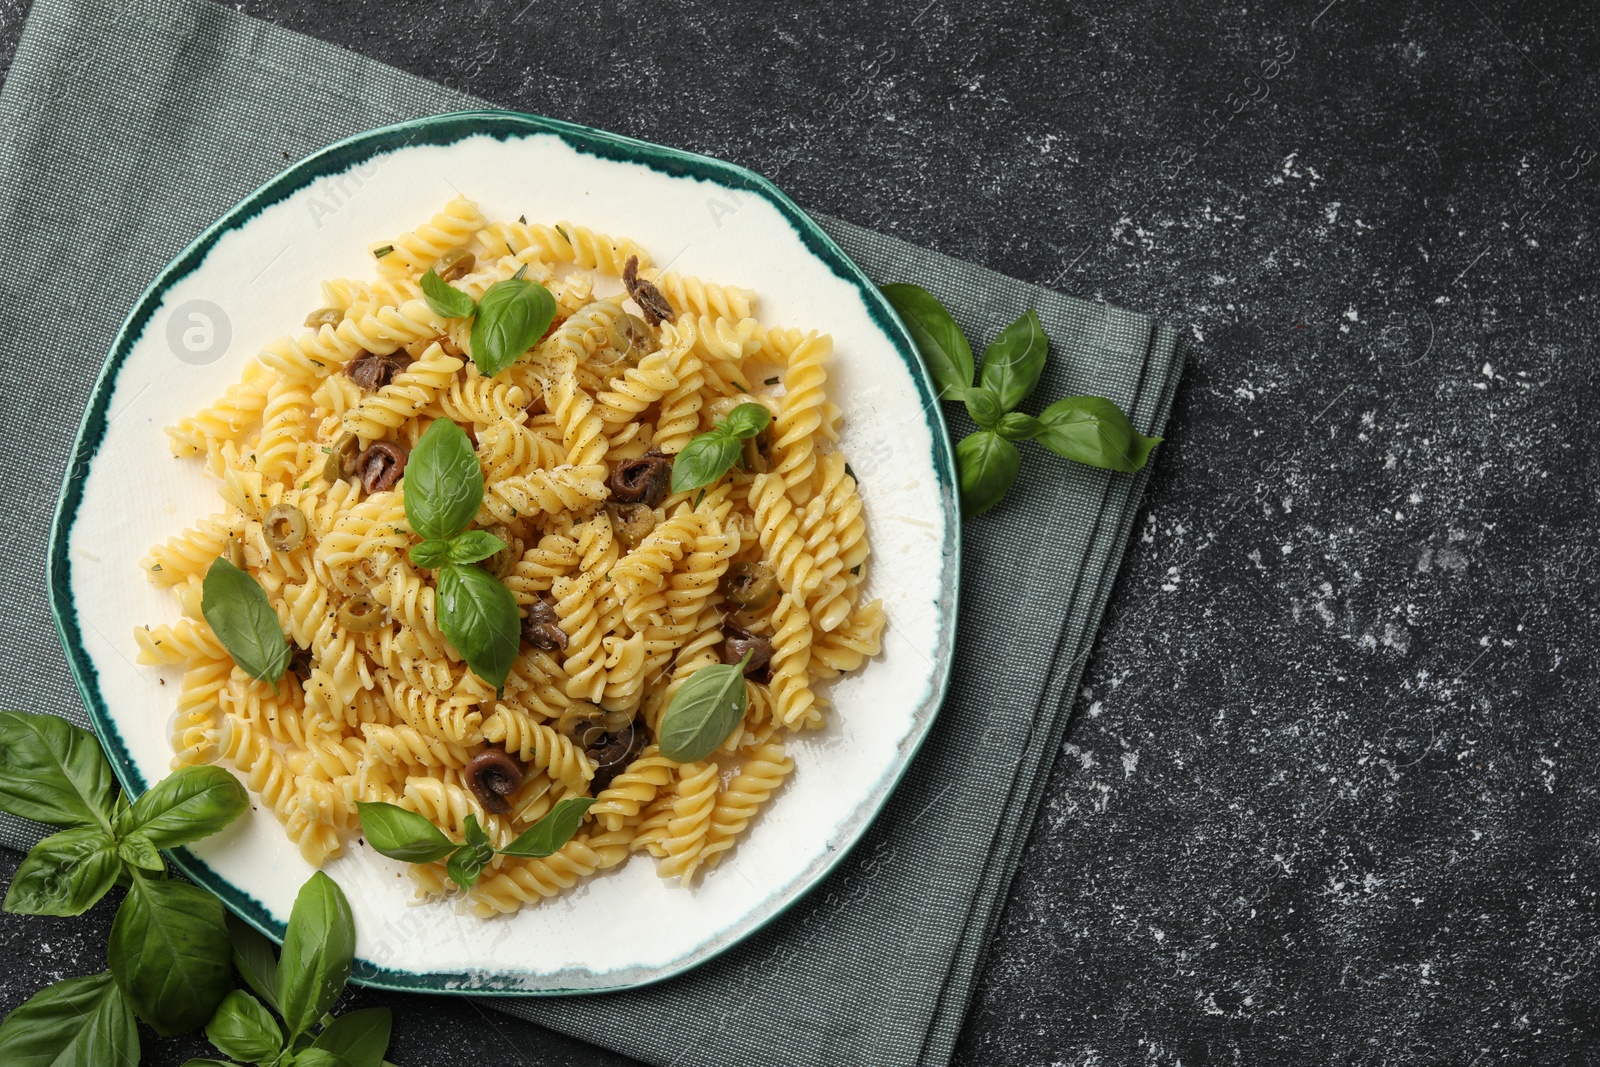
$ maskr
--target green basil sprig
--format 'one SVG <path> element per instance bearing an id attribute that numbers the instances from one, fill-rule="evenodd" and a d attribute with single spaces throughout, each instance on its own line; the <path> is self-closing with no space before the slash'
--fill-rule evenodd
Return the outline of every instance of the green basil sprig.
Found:
<path id="1" fill-rule="evenodd" d="M 744 403 L 735 407 L 724 420 L 708 431 L 692 438 L 675 457 L 672 470 L 671 492 L 681 493 L 712 484 L 723 476 L 741 458 L 744 440 L 755 437 L 765 429 L 771 420 L 771 413 L 765 406 L 757 403 Z"/>
<path id="2" fill-rule="evenodd" d="M 739 663 L 709 665 L 698 669 L 680 686 L 662 717 L 660 726 L 659 751 L 664 756 L 681 764 L 702 760 L 724 742 L 743 718 L 747 705 L 744 669 L 753 653 L 748 653 Z"/>
<path id="3" fill-rule="evenodd" d="M 274 684 L 283 676 L 290 659 L 290 648 L 277 616 L 260 584 L 251 576 L 220 556 L 208 568 L 202 584 L 202 612 L 206 621 L 238 666 L 253 677 Z"/>
<path id="4" fill-rule="evenodd" d="M 556 803 L 549 812 L 504 848 L 495 850 L 475 814 L 469 814 L 464 824 L 464 842 L 455 842 L 424 816 L 385 802 L 359 802 L 358 807 L 364 839 L 380 854 L 408 863 L 426 863 L 447 860 L 447 874 L 465 889 L 473 886 L 496 852 L 515 857 L 543 857 L 555 853 L 574 836 L 594 798 L 570 796 Z"/>
<path id="5" fill-rule="evenodd" d="M 206 1035 L 225 1056 L 267 1067 L 383 1067 L 393 1022 L 388 1008 L 365 1009 L 329 1019 L 327 1015 L 344 991 L 354 963 L 355 937 L 353 919 L 347 898 L 332 879 L 319 871 L 301 887 L 292 909 L 280 958 L 274 958 L 271 942 L 241 922 L 229 921 L 234 963 L 252 992 L 238 989 L 229 994 L 206 1025 Z M 191 1060 L 185 1067 L 220 1064 L 214 1060 Z"/>
<path id="6" fill-rule="evenodd" d="M 0 1023 L 0 1065 L 136 1064 L 141 1058 L 136 1016 L 165 1036 L 201 1027 L 225 1056 L 273 1067 L 383 1067 L 390 1033 L 389 1009 L 368 1009 L 325 1022 L 351 971 L 355 940 L 350 907 L 335 882 L 319 872 L 302 889 L 291 916 L 281 964 L 266 937 L 226 916 L 219 900 L 189 883 L 168 880 L 158 848 L 175 848 L 221 830 L 249 808 L 248 794 L 236 777 L 217 767 L 185 767 L 159 782 L 131 805 L 120 795 L 93 735 L 53 716 L 0 712 L 0 810 L 65 828 L 30 851 L 6 890 L 5 911 L 72 916 L 92 907 L 118 881 L 128 884 L 107 944 L 108 972 L 56 983 L 25 1002 Z M 234 986 L 235 968 L 255 995 Z M 223 1065 L 221 1060 L 191 1060 L 189 1065 Z"/>
<path id="7" fill-rule="evenodd" d="M 58 983 L 27 1002 L 0 1025 L 0 1063 L 135 1062 L 139 1045 L 132 1020 L 136 1014 L 164 1035 L 203 1025 L 233 984 L 221 903 L 195 886 L 167 880 L 158 848 L 178 847 L 220 830 L 248 809 L 248 793 L 234 776 L 215 767 L 183 767 L 130 805 L 118 794 L 111 771 L 92 734 L 53 716 L 0 712 L 0 810 L 65 828 L 37 844 L 20 866 L 5 894 L 3 910 L 22 914 L 77 915 L 92 907 L 119 880 L 130 887 L 111 926 L 107 975 Z M 64 1033 L 52 1021 L 60 1010 L 71 1010 L 83 1033 Z"/>
<path id="8" fill-rule="evenodd" d="M 471 317 L 470 356 L 481 373 L 492 377 L 511 365 L 538 342 L 548 329 L 556 314 L 556 303 L 550 291 L 541 284 L 524 278 L 525 265 L 511 278 L 494 283 L 476 303 L 469 294 L 451 286 L 430 269 L 421 279 L 421 287 L 431 309 L 441 317 L 460 319 Z"/>
<path id="9" fill-rule="evenodd" d="M 1140 434 L 1119 407 L 1107 398 L 1092 396 L 1067 397 L 1050 405 L 1036 417 L 1014 410 L 1036 387 L 1048 357 L 1048 340 L 1036 313 L 1030 310 L 1006 328 L 985 351 L 981 367 L 976 369 L 969 343 L 949 312 L 929 291 L 910 283 L 891 283 L 881 289 L 904 321 L 943 399 L 961 399 L 978 430 L 956 444 L 964 515 L 981 514 L 997 504 L 1015 481 L 1022 461 L 1014 441 L 1033 440 L 1064 458 L 1098 468 L 1121 472 L 1141 470 L 1160 438 Z"/>
<path id="10" fill-rule="evenodd" d="M 506 548 L 505 542 L 486 531 L 467 531 L 482 502 L 484 483 L 479 460 L 465 432 L 450 419 L 436 419 L 412 451 L 406 467 L 404 501 L 408 524 L 425 539 L 409 550 L 414 565 L 437 570 L 436 601 L 440 628 L 478 676 L 497 687 L 503 684 L 520 647 L 520 616 L 513 596 L 503 583 L 475 564 Z"/>

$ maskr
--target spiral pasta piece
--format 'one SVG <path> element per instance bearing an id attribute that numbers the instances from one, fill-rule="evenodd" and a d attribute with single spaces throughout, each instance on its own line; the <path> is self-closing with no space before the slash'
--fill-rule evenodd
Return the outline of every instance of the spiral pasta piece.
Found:
<path id="1" fill-rule="evenodd" d="M 380 275 L 394 277 L 408 271 L 418 274 L 426 273 L 447 251 L 467 246 L 485 223 L 474 201 L 458 196 L 445 205 L 444 209 L 418 228 L 379 246 L 390 250 L 376 260 Z"/>
<path id="2" fill-rule="evenodd" d="M 744 831 L 760 809 L 781 786 L 794 769 L 793 760 L 785 754 L 782 741 L 770 741 L 755 748 L 741 764 L 738 771 L 722 790 L 716 795 L 705 842 L 698 860 L 709 867 L 716 865 Z"/>

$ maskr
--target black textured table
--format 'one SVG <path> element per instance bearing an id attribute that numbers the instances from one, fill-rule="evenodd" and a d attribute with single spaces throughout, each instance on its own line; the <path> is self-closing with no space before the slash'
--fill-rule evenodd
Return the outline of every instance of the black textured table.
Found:
<path id="1" fill-rule="evenodd" d="M 1600 198 L 1597 12 L 1592 3 L 1550 12 L 1497 0 L 1179 5 L 1156 1 L 967 5 L 941 0 L 769 12 L 770 6 L 472 0 L 451 5 L 250 0 L 242 9 L 501 103 L 730 159 L 768 175 L 803 204 L 1027 279 L 1192 325 L 1195 350 L 1145 512 L 956 1057 L 962 1064 L 1587 1063 L 1597 1036 L 1600 850 L 1593 575 L 1597 554 L 1594 336 L 1600 329 L 1594 222 Z M 403 1064 L 618 1064 L 626 1061 L 461 1001 L 358 992 L 352 999 L 397 1008 L 396 1061 Z M 0 1010 L 8 1010 L 45 981 L 100 966 L 111 909 L 74 921 L 0 916 Z M 0 0 L 0 66 L 10 57 L 27 4 Z M 200 1045 L 146 1057 L 175 1065 Z"/>

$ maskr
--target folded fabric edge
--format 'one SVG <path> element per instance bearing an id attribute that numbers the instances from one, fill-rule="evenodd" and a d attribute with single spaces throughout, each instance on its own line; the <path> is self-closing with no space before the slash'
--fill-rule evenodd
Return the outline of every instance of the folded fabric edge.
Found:
<path id="1" fill-rule="evenodd" d="M 974 900 L 957 958 L 953 960 L 919 1063 L 938 1064 L 949 1060 L 971 1001 L 985 953 L 995 931 L 1028 838 L 1042 802 L 1044 790 L 1071 722 L 1078 686 L 1095 643 L 1111 593 L 1125 561 L 1132 530 L 1150 475 L 1149 466 L 1128 480 L 1124 498 L 1110 522 L 1103 513 L 1097 532 L 1103 532 L 1107 553 L 1086 614 L 1095 624 L 1057 655 L 1058 679 L 1052 684 L 1058 699 L 1028 767 L 1014 781 L 1001 834 L 997 835 L 1000 858 L 985 871 L 985 881 Z M 1152 337 L 1151 352 L 1165 351 L 1168 358 L 1159 361 L 1150 392 L 1154 402 L 1147 413 L 1151 433 L 1160 434 L 1166 428 L 1189 348 L 1172 327 L 1159 323 Z"/>

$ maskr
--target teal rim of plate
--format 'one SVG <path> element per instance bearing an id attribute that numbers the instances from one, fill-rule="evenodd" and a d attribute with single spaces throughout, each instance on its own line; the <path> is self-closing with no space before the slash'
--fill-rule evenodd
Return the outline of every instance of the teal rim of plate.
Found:
<path id="1" fill-rule="evenodd" d="M 130 799 L 148 789 L 114 726 L 80 631 L 72 595 L 68 542 L 81 500 L 87 471 L 105 437 L 110 399 L 123 364 L 172 285 L 198 268 L 221 237 L 320 178 L 349 171 L 375 157 L 417 145 L 445 146 L 482 134 L 499 140 L 552 134 L 580 153 L 760 195 L 777 209 L 816 258 L 858 289 L 873 323 L 893 342 L 916 386 L 930 433 L 947 535 L 937 599 L 942 624 L 934 668 L 897 765 L 803 873 L 787 885 L 788 898 L 746 924 L 724 932 L 666 965 L 601 971 L 575 969 L 546 977 L 501 969 L 454 973 L 392 970 L 357 958 L 352 978 L 358 984 L 392 991 L 537 996 L 603 993 L 641 987 L 676 976 L 720 955 L 784 914 L 820 883 L 859 841 L 887 801 L 929 733 L 948 686 L 956 627 L 961 532 L 953 451 L 935 387 L 906 330 L 875 284 L 802 209 L 765 177 L 736 164 L 555 119 L 501 110 L 474 110 L 430 116 L 356 134 L 309 155 L 254 191 L 191 242 L 143 292 L 118 334 L 94 388 L 64 478 L 50 535 L 47 578 L 55 624 L 91 721 L 115 773 Z M 260 903 L 186 849 L 167 853 L 182 874 L 220 898 L 235 914 L 281 944 L 285 929 Z M 526 980 L 559 980 L 562 973 L 591 975 L 607 983 L 566 987 L 518 985 L 518 973 Z"/>

